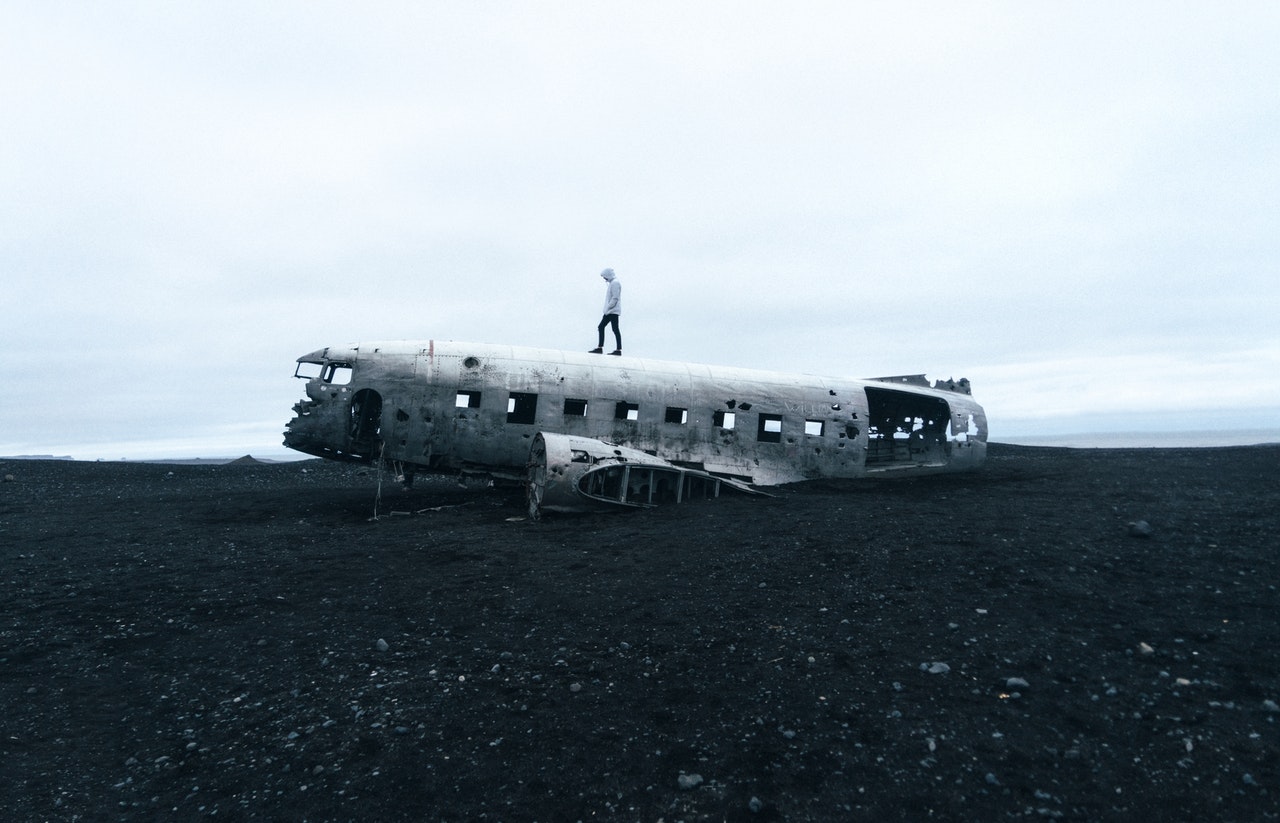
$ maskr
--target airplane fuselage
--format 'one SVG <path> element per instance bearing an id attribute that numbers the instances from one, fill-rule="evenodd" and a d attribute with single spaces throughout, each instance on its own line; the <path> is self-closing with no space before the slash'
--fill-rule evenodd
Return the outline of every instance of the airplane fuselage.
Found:
<path id="1" fill-rule="evenodd" d="M 444 341 L 398 341 L 325 348 L 298 358 L 295 374 L 306 379 L 306 399 L 299 402 L 284 434 L 286 447 L 329 459 L 402 462 L 410 470 L 483 473 L 514 478 L 524 477 L 534 439 L 540 432 L 588 438 L 654 455 L 672 464 L 755 485 L 771 485 L 808 479 L 858 477 L 879 473 L 956 471 L 980 466 L 986 454 L 985 412 L 970 398 L 967 380 L 929 385 L 922 376 L 865 379 L 835 378 L 533 348 Z"/>

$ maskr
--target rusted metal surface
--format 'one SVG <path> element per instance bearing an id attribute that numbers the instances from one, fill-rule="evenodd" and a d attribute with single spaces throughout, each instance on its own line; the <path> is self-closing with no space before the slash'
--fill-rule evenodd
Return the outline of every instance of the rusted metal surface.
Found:
<path id="1" fill-rule="evenodd" d="M 835 378 L 627 357 L 603 358 L 585 353 L 458 342 L 426 341 L 373 343 L 322 349 L 298 358 L 296 375 L 306 380 L 306 398 L 294 406 L 296 417 L 286 426 L 285 446 L 325 458 L 371 462 L 381 459 L 401 463 L 410 478 L 417 471 L 472 472 L 524 480 L 536 438 L 543 433 L 543 450 L 554 435 L 582 438 L 645 455 L 673 468 L 759 486 L 819 478 L 966 470 L 982 465 L 986 449 L 986 418 L 965 380 L 928 383 L 921 374 L 869 379 Z"/>

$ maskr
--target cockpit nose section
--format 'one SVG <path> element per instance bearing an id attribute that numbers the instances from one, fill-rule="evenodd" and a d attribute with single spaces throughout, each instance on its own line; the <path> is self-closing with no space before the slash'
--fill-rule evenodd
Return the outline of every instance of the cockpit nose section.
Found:
<path id="1" fill-rule="evenodd" d="M 305 392 L 307 397 L 293 406 L 296 416 L 287 424 L 284 434 L 284 446 L 309 454 L 331 459 L 366 461 L 376 458 L 381 447 L 381 417 L 383 405 L 381 394 L 370 388 L 356 388 L 357 352 L 354 348 L 329 348 L 316 351 L 298 358 L 294 376 L 306 380 Z"/>

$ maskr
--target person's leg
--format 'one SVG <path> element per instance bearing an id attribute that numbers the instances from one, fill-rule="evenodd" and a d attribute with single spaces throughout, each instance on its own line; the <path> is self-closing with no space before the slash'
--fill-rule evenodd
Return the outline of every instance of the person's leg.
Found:
<path id="1" fill-rule="evenodd" d="M 609 317 L 611 321 L 612 331 L 615 338 L 616 346 L 616 350 L 621 351 L 622 345 L 619 323 L 619 314 L 611 314 Z"/>
<path id="2" fill-rule="evenodd" d="M 609 314 L 602 317 L 597 329 L 598 333 L 598 341 L 597 348 L 602 349 L 605 337 L 605 329 L 609 322 Z"/>

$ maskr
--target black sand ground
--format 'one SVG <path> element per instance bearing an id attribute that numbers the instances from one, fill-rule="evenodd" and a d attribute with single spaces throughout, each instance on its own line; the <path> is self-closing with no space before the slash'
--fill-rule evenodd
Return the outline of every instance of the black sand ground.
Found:
<path id="1" fill-rule="evenodd" d="M 760 820 L 1263 820 L 1280 818 L 1280 669 L 1278 658 L 1280 447 L 1096 451 L 993 446 L 987 468 L 974 475 L 887 482 L 831 482 L 782 487 L 771 500 L 741 497 L 656 511 L 526 521 L 518 492 L 424 481 L 411 493 L 387 487 L 374 522 L 375 472 L 319 462 L 215 467 L 10 461 L 0 466 L 0 589 L 0 815 L 5 820 Z M 1127 524 L 1142 519 L 1152 532 L 1134 537 Z"/>

